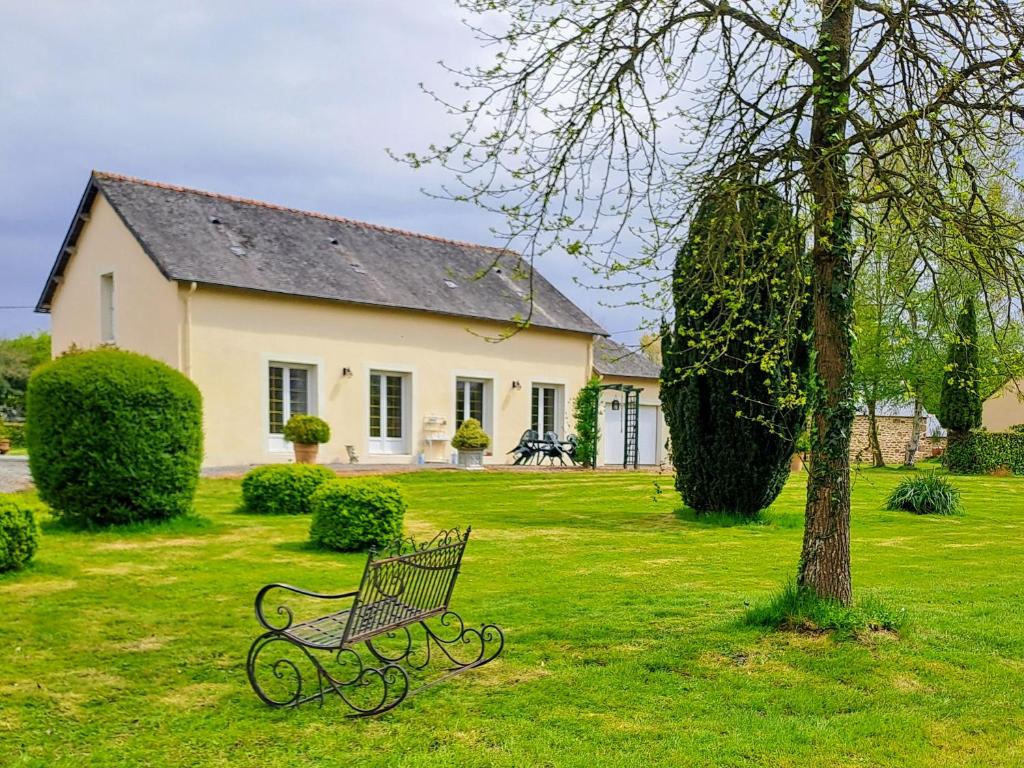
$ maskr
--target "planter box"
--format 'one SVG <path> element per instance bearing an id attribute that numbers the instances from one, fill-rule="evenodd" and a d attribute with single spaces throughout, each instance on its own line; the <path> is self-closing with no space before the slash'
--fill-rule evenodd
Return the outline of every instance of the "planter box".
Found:
<path id="1" fill-rule="evenodd" d="M 459 466 L 469 469 L 483 469 L 483 450 L 472 451 L 466 450 L 458 450 L 457 457 Z"/>

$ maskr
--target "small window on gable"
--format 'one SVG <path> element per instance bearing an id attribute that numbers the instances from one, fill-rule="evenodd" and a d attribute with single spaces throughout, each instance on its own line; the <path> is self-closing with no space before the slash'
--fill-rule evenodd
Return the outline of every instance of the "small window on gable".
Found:
<path id="1" fill-rule="evenodd" d="M 111 344 L 115 342 L 115 316 L 114 303 L 115 299 L 114 286 L 114 276 L 112 272 L 100 276 L 100 337 L 102 343 Z"/>

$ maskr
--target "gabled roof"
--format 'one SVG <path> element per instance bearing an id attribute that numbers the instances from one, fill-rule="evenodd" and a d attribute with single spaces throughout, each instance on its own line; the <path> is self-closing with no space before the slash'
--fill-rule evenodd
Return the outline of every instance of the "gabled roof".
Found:
<path id="1" fill-rule="evenodd" d="M 598 374 L 623 377 L 656 379 L 660 378 L 661 371 L 660 366 L 645 355 L 607 338 L 597 338 L 594 344 L 594 369 Z"/>
<path id="2" fill-rule="evenodd" d="M 94 172 L 37 306 L 37 311 L 46 312 L 97 193 L 106 198 L 165 277 L 172 280 L 376 306 L 383 306 L 505 322 L 530 314 L 529 294 L 533 294 L 531 325 L 590 334 L 606 332 L 535 270 L 529 280 L 529 267 L 513 252 L 244 199 L 107 173 Z"/>

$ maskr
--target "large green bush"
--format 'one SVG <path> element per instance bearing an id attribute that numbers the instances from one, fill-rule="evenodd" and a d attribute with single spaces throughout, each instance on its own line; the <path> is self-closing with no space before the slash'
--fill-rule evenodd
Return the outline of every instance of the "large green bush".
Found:
<path id="1" fill-rule="evenodd" d="M 809 372 L 808 332 L 810 321 L 804 257 L 798 224 L 791 207 L 771 190 L 759 188 L 751 180 L 724 181 L 706 196 L 690 228 L 689 239 L 678 253 L 673 274 L 674 323 L 662 331 L 663 349 L 661 396 L 671 440 L 671 457 L 676 473 L 676 486 L 686 504 L 697 511 L 752 516 L 772 503 L 786 482 L 797 436 L 804 430 Z"/>
<path id="2" fill-rule="evenodd" d="M 932 472 L 924 475 L 904 479 L 892 492 L 887 501 L 887 509 L 909 511 L 915 514 L 931 514 L 948 515 L 961 513 L 960 491 L 946 479 Z"/>
<path id="3" fill-rule="evenodd" d="M 0 496 L 0 572 L 17 569 L 29 562 L 36 552 L 38 545 L 38 531 L 32 507 L 15 498 Z"/>
<path id="4" fill-rule="evenodd" d="M 313 517 L 310 530 L 310 538 L 313 543 L 325 548 L 341 551 L 361 550 L 373 546 L 382 546 L 401 536 L 406 505 L 399 486 L 394 481 L 378 478 L 358 478 L 347 480 L 336 479 L 323 483 L 310 499 Z"/>
<path id="5" fill-rule="evenodd" d="M 295 514 L 308 513 L 310 509 L 310 498 L 323 482 L 336 478 L 335 473 L 326 467 L 301 464 L 284 464 L 258 467 L 252 470 L 244 477 L 241 486 L 244 507 L 249 512 L 260 514 Z"/>
<path id="6" fill-rule="evenodd" d="M 187 377 L 163 363 L 141 355 L 110 348 L 68 354 L 39 367 L 30 378 L 27 397 L 27 438 L 30 468 L 41 498 L 51 507 L 56 517 L 75 524 L 110 524 L 169 518 L 191 510 L 202 458 L 202 409 L 200 392 Z"/>
<path id="7" fill-rule="evenodd" d="M 963 474 L 985 474 L 1006 466 L 1015 474 L 1024 475 L 1024 432 L 1016 431 L 1006 432 L 973 431 L 950 443 L 943 455 L 943 464 L 950 471 Z"/>

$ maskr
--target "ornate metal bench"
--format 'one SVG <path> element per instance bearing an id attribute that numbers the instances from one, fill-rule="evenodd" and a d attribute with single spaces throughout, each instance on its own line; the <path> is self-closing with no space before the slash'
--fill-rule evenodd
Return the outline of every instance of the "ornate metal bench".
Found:
<path id="1" fill-rule="evenodd" d="M 257 620 L 267 631 L 255 640 L 248 653 L 247 672 L 252 688 L 263 702 L 274 707 L 292 707 L 316 699 L 322 704 L 326 694 L 334 692 L 353 710 L 352 717 L 375 715 L 397 706 L 406 696 L 466 670 L 482 666 L 497 657 L 505 644 L 501 629 L 492 623 L 470 629 L 449 605 L 471 529 L 462 534 L 458 529 L 442 531 L 429 542 L 420 545 L 407 538 L 397 540 L 380 554 L 371 549 L 358 590 L 339 594 L 320 594 L 285 584 L 272 583 L 259 590 L 255 602 Z M 279 590 L 316 601 L 347 601 L 347 607 L 306 620 L 297 621 L 293 608 L 282 603 L 272 610 L 278 617 L 276 626 L 264 606 L 268 595 Z M 444 674 L 410 690 L 410 674 L 425 671 L 435 656 L 445 664 Z M 267 648 L 276 649 L 267 655 L 273 660 L 260 662 Z M 414 642 L 414 632 L 422 637 L 422 642 Z M 436 618 L 436 629 L 426 622 Z"/>

